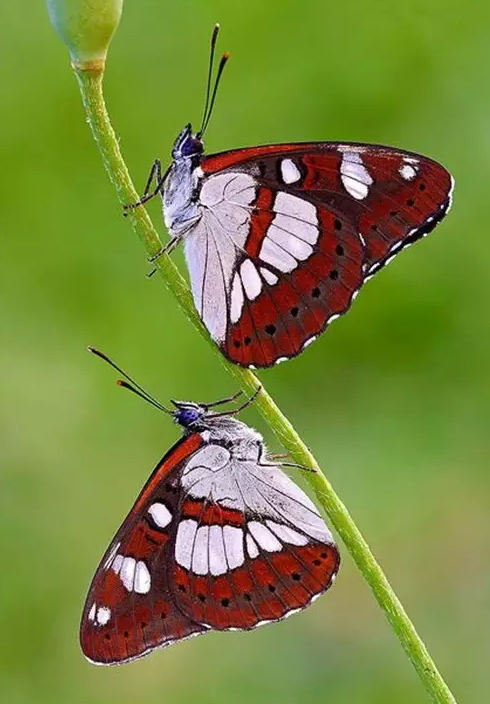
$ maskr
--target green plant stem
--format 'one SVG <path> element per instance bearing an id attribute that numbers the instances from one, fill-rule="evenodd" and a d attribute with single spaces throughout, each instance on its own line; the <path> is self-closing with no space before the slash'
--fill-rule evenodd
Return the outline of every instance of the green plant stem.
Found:
<path id="1" fill-rule="evenodd" d="M 333 525 L 372 591 L 419 676 L 427 691 L 438 704 L 455 704 L 455 700 L 400 602 L 370 550 L 368 545 L 342 502 L 320 469 L 314 457 L 285 416 L 262 386 L 255 403 L 266 421 L 296 462 L 313 470 L 304 474 Z M 74 69 L 79 83 L 87 119 L 99 148 L 104 165 L 115 188 L 121 204 L 136 202 L 139 198 L 121 154 L 118 141 L 109 119 L 104 102 L 102 87 L 103 73 L 97 70 Z M 169 289 L 186 315 L 213 347 L 216 354 L 244 391 L 250 393 L 261 384 L 251 371 L 235 366 L 226 361 L 209 337 L 200 320 L 194 307 L 188 285 L 168 256 L 164 255 L 154 262 Z M 140 207 L 128 213 L 128 220 L 141 240 L 148 256 L 155 254 L 161 247 L 160 239 L 145 209 Z"/>

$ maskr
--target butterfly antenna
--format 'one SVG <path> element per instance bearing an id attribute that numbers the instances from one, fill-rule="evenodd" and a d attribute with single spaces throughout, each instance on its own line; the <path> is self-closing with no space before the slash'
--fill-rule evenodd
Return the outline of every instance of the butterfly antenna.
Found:
<path id="1" fill-rule="evenodd" d="M 99 357 L 121 374 L 127 381 L 118 380 L 118 385 L 131 391 L 142 398 L 155 407 L 164 412 L 173 415 L 171 410 L 167 409 L 164 405 L 159 402 L 137 383 L 122 369 L 116 364 L 106 355 L 100 351 L 90 346 L 89 345 L 88 351 Z"/>
<path id="2" fill-rule="evenodd" d="M 206 91 L 205 104 L 201 127 L 198 133 L 198 137 L 202 135 L 203 131 L 209 104 L 211 85 L 212 72 L 214 60 L 215 49 L 220 26 L 217 22 L 214 26 L 211 37 L 211 42 L 210 55 L 207 80 Z"/>
<path id="3" fill-rule="evenodd" d="M 220 62 L 217 73 L 213 91 L 212 96 L 210 102 L 208 113 L 204 124 L 202 129 L 199 134 L 199 137 L 202 137 L 207 128 L 213 109 L 220 80 L 225 66 L 229 58 L 229 53 L 225 52 L 222 56 Z"/>

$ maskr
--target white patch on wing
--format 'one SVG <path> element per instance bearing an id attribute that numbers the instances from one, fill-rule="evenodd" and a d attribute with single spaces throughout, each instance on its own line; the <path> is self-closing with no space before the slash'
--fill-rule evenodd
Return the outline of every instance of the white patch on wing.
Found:
<path id="1" fill-rule="evenodd" d="M 236 323 L 240 318 L 242 313 L 244 301 L 244 296 L 242 284 L 238 272 L 236 272 L 234 276 L 231 291 L 231 299 L 230 320 L 232 324 Z"/>
<path id="2" fill-rule="evenodd" d="M 115 558 L 111 566 L 112 570 L 114 571 L 116 575 L 119 574 L 121 568 L 123 563 L 124 559 L 122 555 L 118 554 Z"/>
<path id="3" fill-rule="evenodd" d="M 311 539 L 326 543 L 334 543 L 333 538 L 331 534 L 310 498 L 277 466 L 260 466 L 251 461 L 245 462 L 241 461 L 240 466 L 240 472 L 237 476 L 241 491 L 247 506 L 252 513 L 275 522 L 290 525 Z M 266 532 L 262 534 L 264 540 L 275 541 L 270 544 L 277 546 L 277 538 L 268 527 L 256 521 L 259 532 L 263 528 Z M 254 535 L 254 527 L 250 528 L 249 523 L 249 529 L 259 546 L 263 547 L 258 535 Z"/>
<path id="4" fill-rule="evenodd" d="M 287 273 L 293 271 L 297 266 L 299 261 L 303 261 L 309 258 L 313 252 L 313 245 L 317 243 L 319 235 L 317 211 L 314 205 L 303 199 L 280 191 L 276 197 L 273 209 L 276 214 L 268 229 L 260 250 L 259 256 L 261 260 L 273 266 L 280 271 Z"/>
<path id="5" fill-rule="evenodd" d="M 306 340 L 301 348 L 304 349 L 314 342 L 317 338 L 316 334 L 315 336 L 314 334 L 313 336 Z"/>
<path id="6" fill-rule="evenodd" d="M 231 454 L 227 449 L 217 444 L 209 444 L 194 454 L 186 464 L 182 477 L 182 484 L 185 489 L 191 488 L 193 483 L 200 477 L 204 478 L 208 478 L 211 473 L 215 473 L 223 469 L 231 461 Z"/>
<path id="7" fill-rule="evenodd" d="M 136 563 L 135 559 L 131 557 L 123 557 L 122 564 L 119 573 L 120 578 L 125 588 L 129 591 L 133 591 L 134 585 L 134 579 L 135 575 Z"/>
<path id="8" fill-rule="evenodd" d="M 248 524 L 248 529 L 259 545 L 262 549 L 271 552 L 277 552 L 282 550 L 282 545 L 273 533 L 265 526 L 261 523 L 256 521 L 250 521 Z"/>
<path id="9" fill-rule="evenodd" d="M 197 531 L 192 556 L 192 570 L 195 574 L 204 575 L 208 573 L 208 555 L 209 533 L 209 526 L 201 526 Z"/>
<path id="10" fill-rule="evenodd" d="M 266 281 L 269 285 L 275 285 L 278 281 L 279 280 L 277 276 L 272 272 L 268 269 L 264 267 L 260 267 L 260 272 Z"/>
<path id="11" fill-rule="evenodd" d="M 414 159 L 404 159 L 399 169 L 399 173 L 403 179 L 409 181 L 413 180 L 416 176 L 419 168 L 419 162 Z"/>
<path id="12" fill-rule="evenodd" d="M 93 622 L 95 618 L 96 606 L 95 602 L 93 603 L 88 615 L 88 619 Z"/>
<path id="13" fill-rule="evenodd" d="M 241 265 L 240 269 L 241 279 L 247 298 L 252 302 L 259 295 L 262 289 L 262 282 L 259 274 L 253 262 L 249 259 L 245 259 Z"/>
<path id="14" fill-rule="evenodd" d="M 214 340 L 219 343 L 225 339 L 229 315 L 228 304 L 231 294 L 232 279 L 236 268 L 238 254 L 243 251 L 250 227 L 250 207 L 256 196 L 256 180 L 249 174 L 227 172 L 205 177 L 200 191 L 201 219 L 185 234 L 184 241 L 185 253 L 190 276 L 192 292 L 197 311 Z"/>
<path id="15" fill-rule="evenodd" d="M 248 174 L 242 173 L 225 172 L 216 174 L 204 179 L 199 196 L 200 203 L 207 208 L 214 209 L 227 202 L 233 203 L 237 205 L 247 206 L 253 201 L 256 195 L 256 183 L 254 178 Z"/>
<path id="16" fill-rule="evenodd" d="M 188 570 L 191 568 L 192 554 L 194 539 L 197 529 L 198 524 L 195 520 L 190 519 L 181 521 L 178 527 L 175 545 L 175 558 L 178 564 Z"/>
<path id="17" fill-rule="evenodd" d="M 170 524 L 172 519 L 172 515 L 165 505 L 162 503 L 157 502 L 157 503 L 152 504 L 148 510 L 153 520 L 158 527 L 163 528 Z"/>
<path id="18" fill-rule="evenodd" d="M 151 585 L 151 577 L 148 569 L 144 561 L 138 561 L 136 565 L 134 584 L 134 590 L 136 593 L 145 594 L 149 592 Z"/>
<path id="19" fill-rule="evenodd" d="M 111 617 L 111 610 L 107 607 L 102 606 L 97 609 L 96 621 L 98 625 L 106 625 L 109 621 Z"/>
<path id="20" fill-rule="evenodd" d="M 289 216 L 298 220 L 303 223 L 308 223 L 315 226 L 318 224 L 317 211 L 315 206 L 302 198 L 281 191 L 277 193 L 273 209 L 275 213 Z"/>
<path id="21" fill-rule="evenodd" d="M 369 186 L 373 184 L 373 180 L 367 169 L 364 165 L 359 151 L 343 151 L 342 160 L 340 170 L 342 183 L 347 192 L 354 198 L 358 200 L 362 200 L 366 198 L 369 192 Z"/>
<path id="22" fill-rule="evenodd" d="M 250 534 L 247 534 L 246 539 L 246 545 L 248 554 L 251 559 L 252 559 L 256 558 L 259 554 L 258 546 Z"/>
<path id="23" fill-rule="evenodd" d="M 233 569 L 243 564 L 244 560 L 244 556 L 243 543 L 244 539 L 243 532 L 241 528 L 225 525 L 223 528 L 223 534 L 226 556 L 229 568 L 229 569 Z"/>
<path id="24" fill-rule="evenodd" d="M 279 524 L 271 520 L 266 521 L 267 526 L 271 529 L 280 540 L 294 545 L 301 546 L 307 545 L 309 541 L 308 537 L 283 524 Z"/>
<path id="25" fill-rule="evenodd" d="M 210 527 L 209 538 L 209 570 L 212 576 L 217 576 L 224 574 L 228 571 L 228 567 L 225 553 L 222 527 L 217 525 L 213 525 Z"/>
<path id="26" fill-rule="evenodd" d="M 297 260 L 304 261 L 313 254 L 313 247 L 298 236 L 288 231 L 282 226 L 277 226 L 277 220 L 291 220 L 285 216 L 277 215 L 267 231 L 267 235 L 266 239 L 271 239 L 283 250 L 284 250 Z M 304 225 L 303 228 L 313 227 L 309 225 Z"/>
<path id="27" fill-rule="evenodd" d="M 298 168 L 292 159 L 286 158 L 281 161 L 281 173 L 284 183 L 289 184 L 294 183 L 300 180 L 301 174 Z"/>
<path id="28" fill-rule="evenodd" d="M 265 237 L 262 244 L 259 256 L 262 261 L 272 266 L 283 273 L 288 273 L 292 271 L 297 267 L 298 263 L 296 259 L 288 253 L 282 249 L 268 237 Z"/>

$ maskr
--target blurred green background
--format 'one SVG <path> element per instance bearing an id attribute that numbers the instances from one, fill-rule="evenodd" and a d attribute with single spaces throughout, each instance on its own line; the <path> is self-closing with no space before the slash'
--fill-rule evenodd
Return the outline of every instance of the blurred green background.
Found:
<path id="1" fill-rule="evenodd" d="M 453 211 L 433 235 L 404 253 L 365 288 L 352 310 L 299 359 L 259 375 L 306 440 L 360 526 L 454 692 L 467 704 L 482 704 L 488 694 L 490 637 L 489 320 L 490 268 L 489 220 L 490 144 L 488 3 L 439 0 L 317 2 L 139 2 L 128 2 L 111 49 L 106 77 L 106 99 L 132 175 L 140 189 L 156 155 L 166 163 L 173 140 L 186 121 L 200 122 L 211 24 L 222 22 L 221 48 L 233 53 L 207 137 L 208 152 L 267 142 L 340 139 L 386 143 L 428 154 L 451 169 L 457 181 Z M 214 354 L 182 315 L 159 279 L 145 280 L 148 267 L 140 244 L 124 220 L 85 121 L 66 50 L 52 30 L 43 3 L 1 3 L 1 201 L 2 577 L 1 700 L 7 703 L 154 704 L 316 703 L 411 704 L 429 700 L 346 550 L 336 587 L 302 615 L 248 634 L 215 634 L 189 641 L 122 668 L 95 668 L 78 651 L 78 622 L 88 583 L 102 553 L 156 461 L 179 435 L 167 418 L 114 386 L 115 374 L 83 350 L 88 343 L 103 349 L 159 397 L 213 399 L 236 390 Z M 252 408 L 243 417 L 263 431 L 274 450 L 279 447 Z M 150 207 L 162 231 L 159 204 Z"/>

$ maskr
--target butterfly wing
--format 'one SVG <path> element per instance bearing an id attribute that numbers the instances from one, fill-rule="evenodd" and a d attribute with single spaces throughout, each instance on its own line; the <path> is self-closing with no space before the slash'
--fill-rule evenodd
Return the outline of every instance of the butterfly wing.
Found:
<path id="1" fill-rule="evenodd" d="M 449 172 L 437 162 L 419 155 L 386 147 L 361 144 L 312 143 L 267 146 L 226 152 L 205 158 L 200 167 L 204 175 L 199 196 L 204 215 L 186 241 L 186 252 L 196 307 L 212 336 L 229 359 L 244 366 L 266 367 L 297 354 L 334 319 L 347 311 L 361 285 L 398 252 L 432 230 L 449 210 L 453 182 Z"/>
<path id="2" fill-rule="evenodd" d="M 219 444 L 209 444 L 194 455 L 186 467 L 181 481 L 186 494 L 176 538 L 171 584 L 180 607 L 192 621 L 204 623 L 216 630 L 249 630 L 270 621 L 278 621 L 305 607 L 332 585 L 339 567 L 340 557 L 332 536 L 313 503 L 278 467 L 262 463 L 259 451 L 256 459 L 240 460 Z"/>
<path id="3" fill-rule="evenodd" d="M 84 607 L 80 630 L 81 647 L 86 657 L 96 664 L 117 664 L 140 657 L 153 649 L 207 631 L 206 627 L 192 620 L 180 610 L 174 599 L 170 585 L 168 567 L 173 555 L 173 542 L 178 521 L 180 493 L 179 477 L 186 460 L 201 446 L 202 438 L 197 433 L 178 441 L 157 466 L 102 559 L 93 579 Z"/>
<path id="4" fill-rule="evenodd" d="M 310 499 L 277 467 L 261 463 L 258 450 L 256 459 L 238 460 L 222 445 L 205 442 L 196 432 L 177 443 L 158 465 L 102 559 L 90 588 L 83 613 L 80 634 L 82 649 L 88 660 L 98 664 L 119 664 L 142 656 L 154 649 L 209 630 L 250 629 L 269 621 L 279 620 L 305 607 L 332 584 L 339 566 L 339 554 L 331 535 Z"/>

